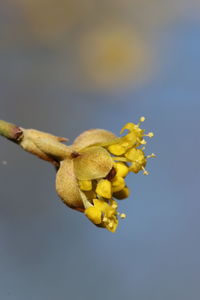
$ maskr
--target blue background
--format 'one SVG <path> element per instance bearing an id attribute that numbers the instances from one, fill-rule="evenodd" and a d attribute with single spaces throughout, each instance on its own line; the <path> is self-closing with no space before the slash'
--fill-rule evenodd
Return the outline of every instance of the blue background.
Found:
<path id="1" fill-rule="evenodd" d="M 51 36 L 52 30 L 60 18 L 50 21 L 50 37 L 32 30 L 33 25 L 37 24 L 39 12 L 45 16 L 49 8 L 37 7 L 30 22 L 30 17 L 27 13 L 27 3 L 20 1 L 1 1 L 0 36 L 0 90 L 1 118 L 18 124 L 26 128 L 33 128 L 68 137 L 72 141 L 82 131 L 92 128 L 102 128 L 110 130 L 117 134 L 125 123 L 130 121 L 137 122 L 140 116 L 147 116 L 143 127 L 155 133 L 155 137 L 148 142 L 147 153 L 155 152 L 158 158 L 149 160 L 148 167 L 150 176 L 133 175 L 128 178 L 128 183 L 132 191 L 130 198 L 120 203 L 120 210 L 127 214 L 127 219 L 121 221 L 116 234 L 94 227 L 83 215 L 64 206 L 57 196 L 54 187 L 55 173 L 52 166 L 24 152 L 17 146 L 1 138 L 0 159 L 0 300 L 65 299 L 88 300 L 93 299 L 182 300 L 198 300 L 200 296 L 200 240 L 199 236 L 200 220 L 199 216 L 200 206 L 199 192 L 200 146 L 199 136 L 200 130 L 200 84 L 199 80 L 200 60 L 200 5 L 197 1 L 151 2 L 127 1 L 89 2 L 93 11 L 75 14 L 79 7 L 77 0 L 73 25 L 61 32 L 61 27 Z M 113 20 L 118 27 L 131 28 L 145 41 L 145 53 L 152 52 L 149 61 L 148 76 L 142 76 L 137 83 L 137 69 L 123 78 L 105 78 L 106 84 L 93 80 L 84 69 L 80 67 L 77 51 L 80 37 L 91 30 L 94 24 L 100 29 L 106 19 Z M 51 6 L 63 5 L 62 1 L 51 1 Z M 120 74 L 120 67 L 110 75 Z"/>

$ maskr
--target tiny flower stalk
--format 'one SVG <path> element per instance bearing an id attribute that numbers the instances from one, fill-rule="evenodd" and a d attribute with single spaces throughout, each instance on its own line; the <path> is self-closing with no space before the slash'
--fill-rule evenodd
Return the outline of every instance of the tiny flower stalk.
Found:
<path id="1" fill-rule="evenodd" d="M 31 129 L 24 129 L 0 120 L 0 134 L 16 142 L 25 150 L 37 156 L 54 164 L 57 168 L 56 181 L 56 190 L 58 195 L 66 205 L 85 214 L 88 219 L 97 226 L 104 228 L 112 232 L 116 231 L 119 218 L 125 219 L 126 215 L 118 212 L 118 207 L 117 200 L 121 200 L 129 197 L 130 192 L 126 184 L 126 177 L 130 172 L 137 173 L 141 170 L 145 176 L 149 174 L 146 169 L 147 159 L 156 155 L 152 154 L 146 156 L 144 152 L 146 142 L 145 137 L 154 137 L 152 132 L 145 134 L 145 130 L 140 128 L 142 122 L 146 119 L 142 116 L 138 124 L 128 123 L 123 127 L 120 133 L 123 136 L 119 137 L 108 131 L 100 129 L 89 130 L 84 132 L 76 138 L 72 145 L 68 146 L 62 143 L 67 139 Z M 17 131 L 16 127 L 20 133 L 20 137 L 13 138 Z"/>

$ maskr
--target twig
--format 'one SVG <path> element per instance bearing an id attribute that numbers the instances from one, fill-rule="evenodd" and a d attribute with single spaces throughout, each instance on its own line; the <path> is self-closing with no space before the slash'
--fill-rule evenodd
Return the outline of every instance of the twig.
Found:
<path id="1" fill-rule="evenodd" d="M 64 159 L 73 155 L 73 150 L 69 147 L 64 144 L 60 143 L 68 139 L 62 137 L 58 137 L 51 134 L 36 130 L 32 129 L 25 129 L 8 122 L 0 120 L 0 135 L 20 145 L 24 150 L 29 152 L 37 156 L 42 159 L 50 162 L 57 166 L 58 166 L 60 161 Z"/>
<path id="2" fill-rule="evenodd" d="M 8 139 L 18 143 L 22 137 L 23 133 L 22 129 L 19 127 L 11 123 L 5 122 L 7 121 L 0 120 L 0 135 L 4 136 L 4 137 L 8 138 Z"/>

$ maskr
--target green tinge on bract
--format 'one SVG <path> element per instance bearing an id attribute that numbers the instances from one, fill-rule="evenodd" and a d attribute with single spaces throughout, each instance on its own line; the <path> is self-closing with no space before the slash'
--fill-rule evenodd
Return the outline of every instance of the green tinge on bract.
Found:
<path id="1" fill-rule="evenodd" d="M 76 178 L 80 180 L 90 180 L 102 178 L 106 176 L 110 171 L 112 168 L 114 163 L 112 158 L 108 152 L 108 151 L 103 148 L 98 146 L 93 146 L 95 147 L 90 147 L 83 150 L 79 152 L 79 156 L 73 159 L 74 166 L 74 170 Z"/>

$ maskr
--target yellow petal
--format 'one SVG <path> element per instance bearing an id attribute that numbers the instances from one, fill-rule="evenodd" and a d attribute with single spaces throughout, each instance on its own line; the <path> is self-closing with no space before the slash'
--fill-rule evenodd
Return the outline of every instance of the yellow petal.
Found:
<path id="1" fill-rule="evenodd" d="M 91 221 L 95 224 L 100 224 L 101 222 L 101 211 L 96 208 L 92 206 L 93 207 L 90 207 L 85 210 L 85 214 L 89 219 Z"/>
<path id="2" fill-rule="evenodd" d="M 116 201 L 112 200 L 110 201 L 110 205 L 106 202 L 104 200 L 94 199 L 94 208 L 101 212 L 101 223 L 98 224 L 104 227 L 110 231 L 113 232 L 117 231 L 116 230 L 118 225 L 117 212 L 117 206 Z"/>
<path id="3" fill-rule="evenodd" d="M 108 146 L 108 151 L 114 155 L 121 155 L 125 153 L 126 149 L 122 146 L 119 144 L 116 144 Z"/>
<path id="4" fill-rule="evenodd" d="M 112 182 L 112 191 L 113 193 L 117 192 L 121 190 L 125 187 L 125 182 L 124 178 L 120 177 L 121 176 L 116 176 Z"/>
<path id="5" fill-rule="evenodd" d="M 106 143 L 116 138 L 116 137 L 113 133 L 106 130 L 100 129 L 93 129 L 84 132 L 78 136 L 75 140 L 73 144 L 73 150 L 74 148 L 77 152 L 78 151 L 89 146 L 95 145 L 97 144 Z"/>
<path id="6" fill-rule="evenodd" d="M 114 166 L 116 170 L 116 176 L 125 177 L 127 176 L 129 169 L 126 164 L 125 164 L 122 162 L 116 162 Z"/>
<path id="7" fill-rule="evenodd" d="M 105 179 L 101 179 L 103 180 L 100 180 L 98 184 L 97 183 L 96 193 L 100 196 L 104 198 L 110 199 L 112 197 L 111 190 L 111 182 Z"/>
<path id="8" fill-rule="evenodd" d="M 92 181 L 90 180 L 80 180 L 79 182 L 79 186 L 82 191 L 91 191 L 92 189 Z"/>
<path id="9" fill-rule="evenodd" d="M 95 207 L 102 211 L 103 212 L 105 212 L 106 208 L 107 210 L 108 204 L 108 203 L 103 200 L 98 199 L 94 199 L 93 202 Z"/>
<path id="10" fill-rule="evenodd" d="M 121 138 L 124 142 L 126 145 L 127 143 L 126 149 L 131 148 L 129 147 L 133 146 L 137 144 L 138 135 L 134 132 L 131 132 Z"/>
<path id="11" fill-rule="evenodd" d="M 129 123 L 131 122 L 127 123 L 123 126 L 123 127 L 120 132 L 121 135 L 125 130 L 132 131 L 135 129 L 136 125 L 133 123 Z"/>
<path id="12" fill-rule="evenodd" d="M 110 171 L 112 168 L 114 163 L 112 158 L 108 152 L 103 148 L 98 146 L 95 146 L 91 147 L 81 151 L 79 156 L 73 159 L 74 165 L 74 169 L 76 177 L 80 180 L 91 180 L 105 177 Z"/>

